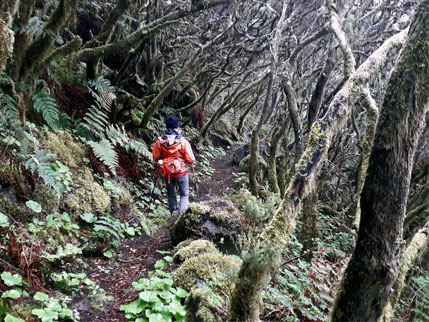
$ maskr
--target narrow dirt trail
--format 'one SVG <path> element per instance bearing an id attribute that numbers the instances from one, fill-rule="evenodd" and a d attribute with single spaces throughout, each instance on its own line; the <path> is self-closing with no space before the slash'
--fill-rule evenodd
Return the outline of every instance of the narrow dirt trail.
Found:
<path id="1" fill-rule="evenodd" d="M 201 202 L 212 199 L 221 197 L 239 188 L 238 184 L 234 180 L 234 176 L 233 174 L 239 170 L 237 166 L 233 164 L 233 152 L 228 150 L 226 155 L 221 157 L 214 160 L 211 165 L 215 171 L 212 177 L 206 180 L 201 183 L 199 193 Z"/>
<path id="2" fill-rule="evenodd" d="M 141 278 L 147 277 L 149 272 L 153 270 L 155 262 L 163 257 L 157 250 L 164 250 L 171 249 L 170 237 L 168 227 L 156 232 L 153 236 L 139 236 L 132 240 L 122 242 L 116 252 L 116 258 L 109 260 L 102 257 L 90 257 L 85 260 L 89 266 L 87 273 L 88 277 L 95 282 L 106 291 L 106 295 L 115 298 L 108 306 L 103 307 L 101 311 L 95 312 L 91 305 L 91 300 L 85 296 L 81 296 L 74 300 L 72 308 L 78 310 L 82 321 L 108 322 L 127 321 L 123 312 L 119 310 L 120 306 L 134 300 L 139 293 L 132 288 L 132 282 L 137 281 Z M 232 163 L 232 152 L 213 160 L 211 165 L 214 170 L 212 178 L 200 178 L 199 193 L 200 202 L 220 197 L 225 194 L 237 189 L 238 185 L 234 181 L 233 173 L 239 169 Z"/>

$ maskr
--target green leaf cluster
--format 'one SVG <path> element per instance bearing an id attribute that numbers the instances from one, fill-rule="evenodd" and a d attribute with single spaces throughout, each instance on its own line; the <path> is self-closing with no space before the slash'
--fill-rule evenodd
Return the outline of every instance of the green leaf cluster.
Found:
<path id="1" fill-rule="evenodd" d="M 71 310 L 67 308 L 67 303 L 71 300 L 67 297 L 62 300 L 50 297 L 46 293 L 38 292 L 34 295 L 34 299 L 39 302 L 39 308 L 35 308 L 31 311 L 34 316 L 38 317 L 41 321 L 46 322 L 68 320 L 75 321 L 79 320 L 79 316 Z"/>
<path id="2" fill-rule="evenodd" d="M 183 289 L 178 287 L 173 287 L 173 281 L 168 273 L 158 271 L 158 274 L 163 275 L 160 277 L 156 276 L 149 279 L 143 278 L 138 281 L 133 283 L 134 288 L 140 291 L 138 299 L 131 303 L 126 305 L 122 305 L 120 309 L 125 312 L 125 317 L 131 321 L 147 321 L 152 322 L 161 321 L 165 322 L 172 321 L 186 321 L 187 312 L 185 306 L 182 304 L 189 293 Z"/>

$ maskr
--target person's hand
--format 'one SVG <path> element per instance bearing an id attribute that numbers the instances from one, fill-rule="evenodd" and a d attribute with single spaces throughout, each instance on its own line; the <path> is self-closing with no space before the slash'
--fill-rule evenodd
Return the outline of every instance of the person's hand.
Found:
<path id="1" fill-rule="evenodd" d="M 163 162 L 162 158 L 161 160 L 158 160 L 158 163 L 161 167 L 163 163 Z"/>

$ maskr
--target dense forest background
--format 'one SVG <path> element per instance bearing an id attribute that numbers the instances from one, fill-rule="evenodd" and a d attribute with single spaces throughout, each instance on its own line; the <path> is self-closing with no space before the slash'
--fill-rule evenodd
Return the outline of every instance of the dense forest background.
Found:
<path id="1" fill-rule="evenodd" d="M 429 321 L 429 237 L 429 113 L 429 1 L 385 0 L 292 1 L 266 0 L 111 0 L 2 0 L 0 7 L 0 305 L 0 319 L 7 321 L 325 321 Z M 151 158 L 151 148 L 164 129 L 164 120 L 170 115 L 177 115 L 197 157 L 196 176 L 190 173 L 192 205 L 180 218 L 172 218 L 166 205 L 164 185 Z"/>

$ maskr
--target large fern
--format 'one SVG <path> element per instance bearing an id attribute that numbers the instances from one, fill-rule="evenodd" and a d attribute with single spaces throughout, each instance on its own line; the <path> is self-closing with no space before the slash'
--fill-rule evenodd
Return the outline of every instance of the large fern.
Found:
<path id="1" fill-rule="evenodd" d="M 118 156 L 115 150 L 114 151 L 114 147 L 110 141 L 106 139 L 103 139 L 99 142 L 89 141 L 87 142 L 91 147 L 96 157 L 102 161 L 113 173 L 115 173 L 115 169 L 118 165 Z"/>
<path id="2" fill-rule="evenodd" d="M 12 126 L 17 124 L 20 122 L 19 117 L 19 112 L 15 98 L 8 94 L 0 90 L 0 114 L 2 118 L 1 120 L 3 124 Z"/>
<path id="3" fill-rule="evenodd" d="M 109 124 L 108 114 L 111 110 L 112 104 L 116 98 L 115 91 L 109 80 L 100 77 L 96 79 L 89 81 L 87 86 L 88 90 L 95 99 L 96 104 L 91 106 L 81 122 L 76 126 L 76 131 L 82 135 L 87 140 L 87 144 L 91 147 L 96 157 L 102 161 L 114 174 L 115 169 L 118 165 L 118 156 L 114 148 L 118 146 L 128 150 L 133 150 L 137 153 L 141 154 L 145 156 L 150 156 L 150 153 L 145 144 L 136 140 L 131 139 L 123 127 L 115 125 Z"/>
<path id="4" fill-rule="evenodd" d="M 131 140 L 130 145 L 129 143 L 130 148 L 139 154 L 148 158 L 151 158 L 152 154 L 147 147 L 145 143 L 135 140 Z"/>
<path id="5" fill-rule="evenodd" d="M 40 92 L 36 92 L 32 97 L 33 102 L 34 104 L 34 108 L 37 112 L 42 113 L 43 118 L 46 122 L 53 130 L 57 130 L 59 127 L 60 113 L 57 107 L 54 99 L 48 93 Z"/>
<path id="6" fill-rule="evenodd" d="M 137 153 L 144 156 L 149 157 L 151 156 L 151 152 L 148 149 L 145 143 L 130 138 L 123 127 L 120 127 L 116 125 L 109 125 L 106 130 L 106 134 L 113 144 L 118 145 L 124 148 L 128 151 L 133 149 Z"/>
<path id="7" fill-rule="evenodd" d="M 67 186 L 64 185 L 62 178 L 61 179 L 62 174 L 54 169 L 54 163 L 50 162 L 54 155 L 54 154 L 47 153 L 43 150 L 40 151 L 30 157 L 25 163 L 25 167 L 30 170 L 32 174 L 37 173 L 43 180 L 46 186 L 53 188 L 57 193 L 61 195 L 67 190 Z"/>
<path id="8" fill-rule="evenodd" d="M 99 108 L 110 112 L 113 102 L 116 98 L 115 89 L 111 84 L 110 81 L 102 77 L 97 78 L 89 81 L 87 87 L 92 96 L 96 99 L 96 103 Z"/>
<path id="9" fill-rule="evenodd" d="M 112 216 L 104 216 L 95 222 L 94 229 L 94 231 L 103 236 L 103 237 L 107 237 L 108 236 L 118 240 L 125 238 L 124 234 L 123 233 L 123 229 L 119 220 L 116 218 Z"/>
<path id="10" fill-rule="evenodd" d="M 109 122 L 107 116 L 100 109 L 93 106 L 92 106 L 85 115 L 84 120 L 83 126 L 84 126 L 90 131 L 97 136 L 100 137 Z"/>

